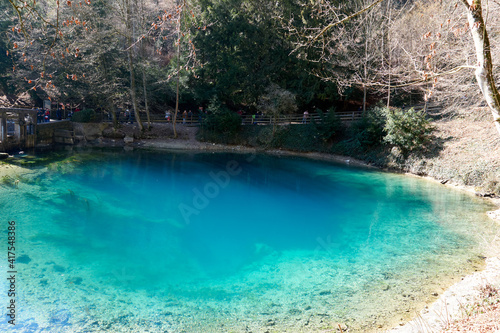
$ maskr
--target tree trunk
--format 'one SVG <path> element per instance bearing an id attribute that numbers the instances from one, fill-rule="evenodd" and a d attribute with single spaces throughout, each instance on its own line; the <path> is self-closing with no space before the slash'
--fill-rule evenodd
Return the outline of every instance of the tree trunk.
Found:
<path id="1" fill-rule="evenodd" d="M 177 138 L 176 123 L 178 111 L 179 101 L 179 91 L 180 69 L 180 54 L 181 32 L 181 22 L 183 11 L 185 5 L 185 1 L 182 1 L 182 3 L 179 7 L 179 13 L 177 29 L 178 40 L 176 41 L 178 42 L 177 49 L 177 67 L 176 90 L 176 103 L 174 115 L 173 120 L 173 126 L 174 138 Z"/>
<path id="2" fill-rule="evenodd" d="M 114 104 L 113 104 L 110 99 L 108 102 L 108 107 L 110 111 L 108 112 L 110 112 L 113 125 L 113 129 L 116 130 L 118 126 L 118 120 L 116 116 L 116 110 Z"/>
<path id="3" fill-rule="evenodd" d="M 178 47 L 177 54 L 178 52 L 177 67 L 176 90 L 176 102 L 173 120 L 173 126 L 174 138 L 177 138 L 176 123 L 179 106 L 179 90 L 180 70 L 180 36 L 178 42 Z"/>
<path id="4" fill-rule="evenodd" d="M 149 111 L 148 102 L 147 90 L 146 81 L 146 77 L 144 67 L 142 71 L 143 83 L 144 96 L 145 106 L 145 110 L 147 117 L 147 123 L 148 131 L 151 127 L 150 115 Z"/>
<path id="5" fill-rule="evenodd" d="M 390 7 L 390 1 L 388 1 L 389 12 L 388 23 L 387 39 L 388 53 L 389 51 L 388 58 L 388 64 L 389 68 L 388 77 L 387 101 L 387 108 L 391 107 L 390 106 L 391 92 L 391 76 L 392 56 L 390 38 L 391 18 L 392 11 L 392 7 Z"/>
<path id="6" fill-rule="evenodd" d="M 486 27 L 483 20 L 481 2 L 480 0 L 462 0 L 467 9 L 468 20 L 476 51 L 477 61 L 477 66 L 475 74 L 478 84 L 487 103 L 492 113 L 497 131 L 500 133 L 500 95 L 496 87 L 493 75 L 493 68 L 490 45 Z"/>
<path id="7" fill-rule="evenodd" d="M 363 89 L 363 101 L 362 112 L 363 118 L 366 114 L 367 94 L 367 86 L 366 86 L 368 79 L 368 40 L 369 36 L 366 32 L 366 29 L 365 31 L 365 47 L 364 68 Z"/>
<path id="8" fill-rule="evenodd" d="M 130 76 L 130 92 L 134 111 L 135 117 L 141 131 L 145 130 L 144 129 L 140 116 L 139 111 L 137 105 L 136 91 L 134 70 L 133 70 L 132 47 L 132 33 L 133 35 L 132 26 L 131 9 L 129 0 L 126 4 L 127 5 L 126 12 L 127 18 L 126 16 L 127 32 L 128 36 L 127 37 L 128 47 L 129 47 L 127 51 L 128 55 L 128 64 Z"/>

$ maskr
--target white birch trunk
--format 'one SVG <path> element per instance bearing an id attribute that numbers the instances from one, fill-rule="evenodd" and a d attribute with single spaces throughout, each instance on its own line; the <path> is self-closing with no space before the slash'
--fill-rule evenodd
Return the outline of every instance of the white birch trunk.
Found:
<path id="1" fill-rule="evenodd" d="M 493 75 L 493 67 L 489 40 L 482 14 L 481 0 L 462 0 L 467 9 L 467 14 L 469 25 L 474 42 L 477 59 L 477 67 L 475 74 L 478 84 L 487 103 L 491 111 L 496 128 L 500 135 L 500 95 L 497 89 Z"/>

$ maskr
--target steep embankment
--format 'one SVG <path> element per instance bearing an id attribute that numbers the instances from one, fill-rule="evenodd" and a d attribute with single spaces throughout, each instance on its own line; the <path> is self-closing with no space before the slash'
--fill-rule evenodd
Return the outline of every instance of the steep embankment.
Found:
<path id="1" fill-rule="evenodd" d="M 419 175 L 427 175 L 436 179 L 457 184 L 476 187 L 478 192 L 492 192 L 500 194 L 500 138 L 491 120 L 481 115 L 480 110 L 476 110 L 467 115 L 455 117 L 451 119 L 443 119 L 433 122 L 436 128 L 435 135 L 436 148 L 425 157 L 411 158 L 398 166 L 404 170 Z"/>

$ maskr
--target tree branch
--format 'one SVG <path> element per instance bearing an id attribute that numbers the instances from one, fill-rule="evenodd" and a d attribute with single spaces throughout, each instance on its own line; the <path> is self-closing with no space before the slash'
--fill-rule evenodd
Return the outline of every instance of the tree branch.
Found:
<path id="1" fill-rule="evenodd" d="M 319 32 L 319 34 L 308 44 L 310 45 L 313 43 L 329 30 L 334 27 L 344 23 L 345 22 L 355 17 L 360 15 L 376 6 L 378 4 L 382 2 L 384 0 L 376 0 L 375 2 L 370 5 L 351 15 L 341 20 L 334 23 L 332 23 L 328 25 Z M 467 0 L 462 0 L 465 1 Z"/>

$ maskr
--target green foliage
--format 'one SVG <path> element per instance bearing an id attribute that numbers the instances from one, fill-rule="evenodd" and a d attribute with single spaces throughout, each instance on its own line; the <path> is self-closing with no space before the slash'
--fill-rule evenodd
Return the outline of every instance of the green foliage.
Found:
<path id="1" fill-rule="evenodd" d="M 319 109 L 316 110 L 319 116 L 320 122 L 318 123 L 313 119 L 313 124 L 316 129 L 318 137 L 325 142 L 329 142 L 332 141 L 342 128 L 342 125 L 340 120 L 333 109 L 328 110 L 326 113 Z"/>
<path id="2" fill-rule="evenodd" d="M 72 121 L 76 122 L 85 123 L 95 122 L 97 118 L 95 113 L 93 109 L 84 109 L 84 110 L 74 113 L 72 117 Z"/>
<path id="3" fill-rule="evenodd" d="M 356 147 L 365 150 L 382 144 L 385 133 L 384 129 L 386 121 L 384 108 L 376 107 L 375 108 L 368 110 L 363 118 L 353 124 L 350 129 L 349 135 L 355 143 Z"/>
<path id="4" fill-rule="evenodd" d="M 206 140 L 229 143 L 237 134 L 241 128 L 241 117 L 236 113 L 230 110 L 225 106 L 221 104 L 218 98 L 214 97 L 207 108 L 208 114 L 202 121 L 200 137 L 202 140 Z"/>
<path id="5" fill-rule="evenodd" d="M 280 126 L 275 133 L 271 142 L 272 147 L 280 148 L 297 151 L 321 151 L 323 147 L 323 143 L 314 124 L 300 125 L 294 125 Z"/>
<path id="6" fill-rule="evenodd" d="M 384 139 L 384 141 L 397 147 L 401 150 L 404 155 L 415 150 L 424 148 L 430 141 L 432 132 L 435 130 L 427 119 L 425 113 L 422 111 L 416 111 L 412 108 L 408 110 L 396 109 L 386 110 L 386 123 L 384 129 L 387 133 Z"/>
<path id="7" fill-rule="evenodd" d="M 316 98 L 325 100 L 339 97 L 334 83 L 321 81 L 309 74 L 320 68 L 321 64 L 307 61 L 290 55 L 294 47 L 292 37 L 283 33 L 281 17 L 282 10 L 290 11 L 291 16 L 299 15 L 304 6 L 294 3 L 259 1 L 233 0 L 212 1 L 200 0 L 199 4 L 202 15 L 200 19 L 202 26 L 210 22 L 206 29 L 197 30 L 193 39 L 194 46 L 200 50 L 205 63 L 203 68 L 197 69 L 196 77 L 190 84 L 199 103 L 208 100 L 208 96 L 216 95 L 228 105 L 239 108 L 243 105 L 253 107 L 259 102 L 259 98 L 266 94 L 266 88 L 274 83 L 296 95 L 296 102 L 300 105 L 307 104 Z"/>

